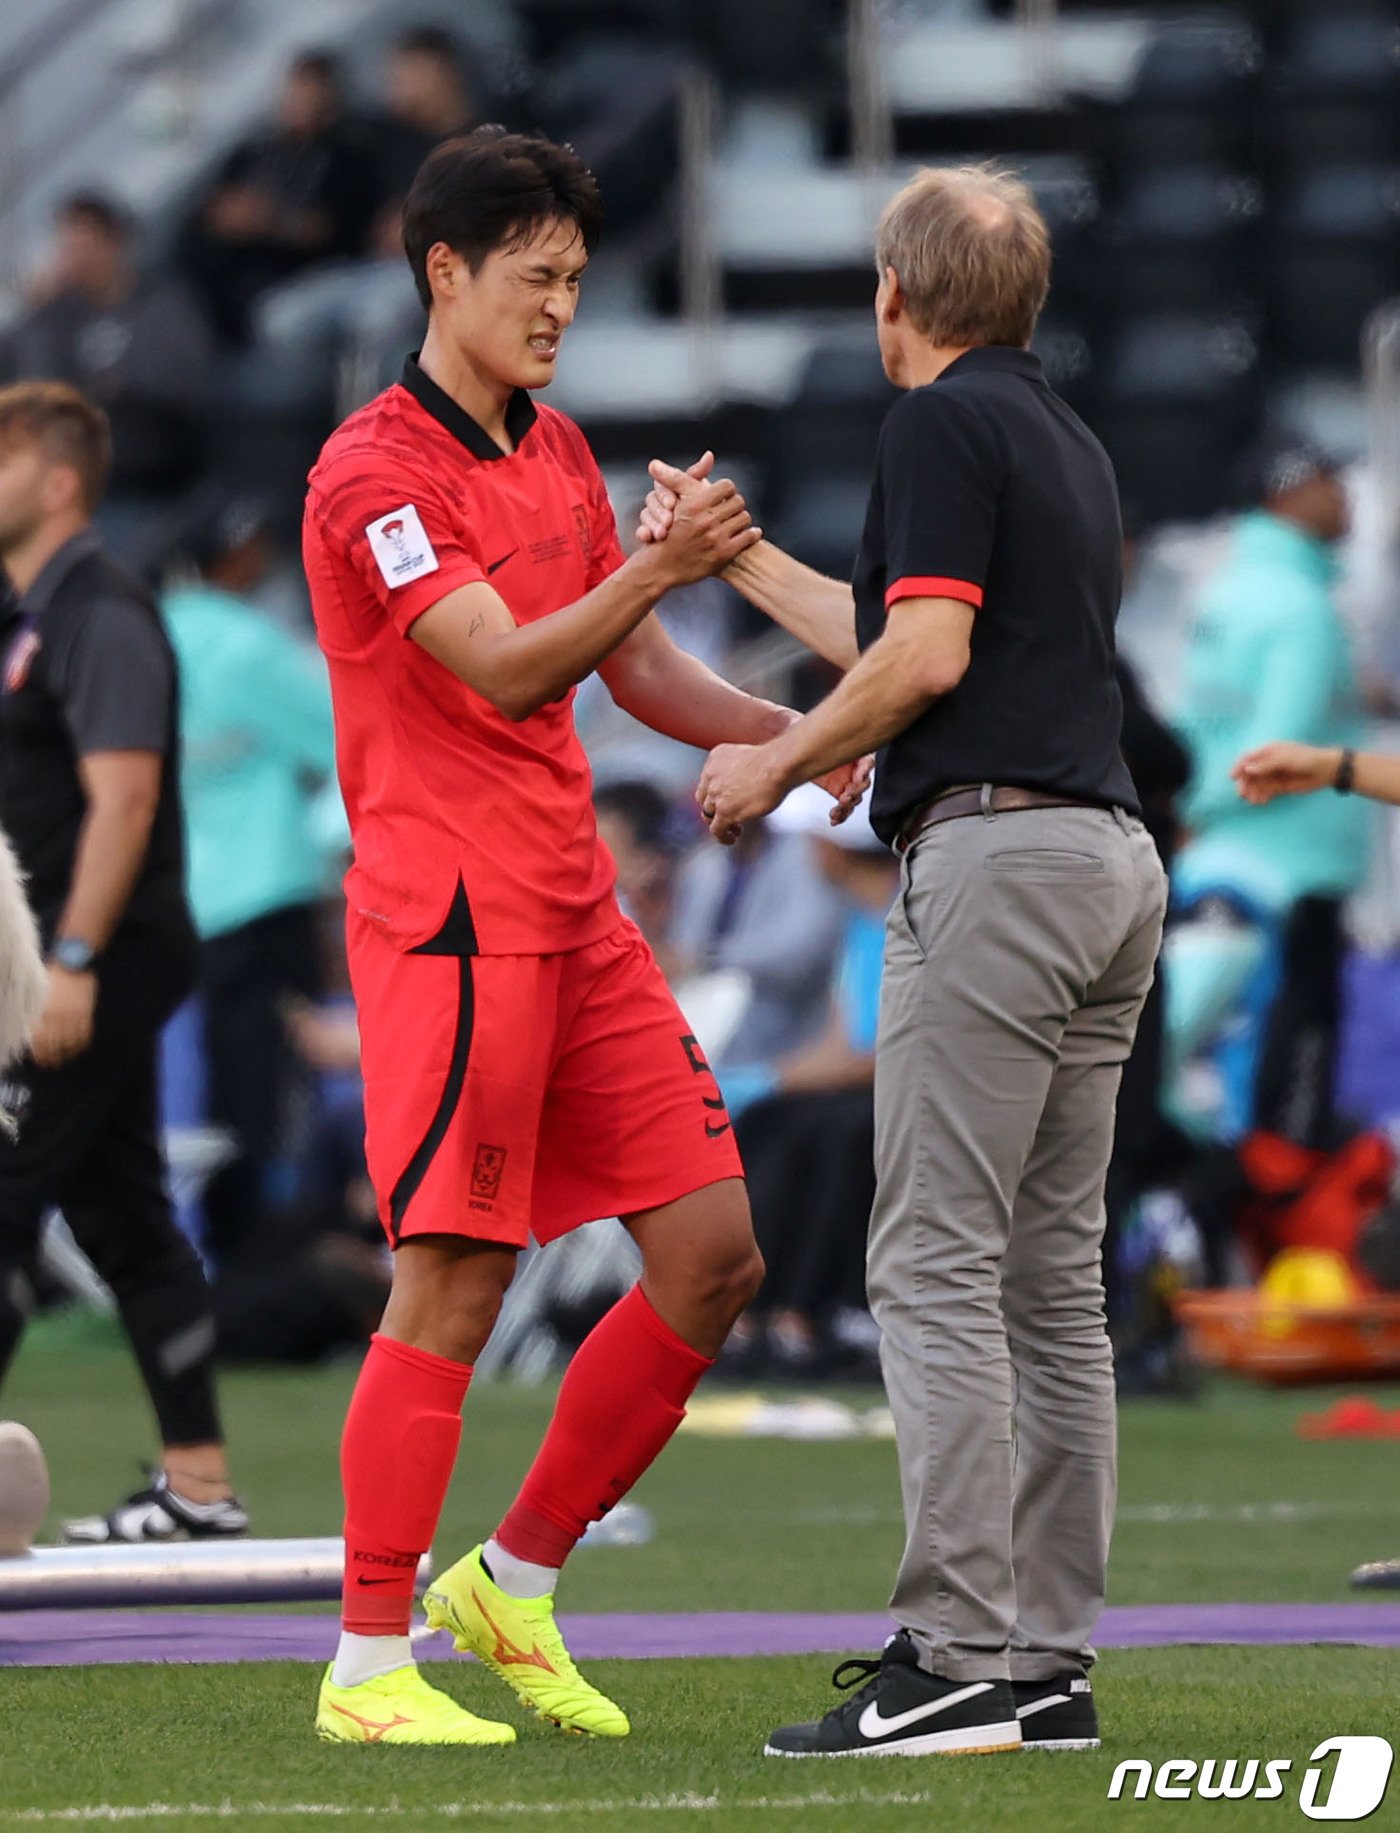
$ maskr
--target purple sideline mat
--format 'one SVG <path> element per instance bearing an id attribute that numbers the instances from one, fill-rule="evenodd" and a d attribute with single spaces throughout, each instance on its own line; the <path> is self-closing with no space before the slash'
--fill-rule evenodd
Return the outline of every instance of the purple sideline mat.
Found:
<path id="1" fill-rule="evenodd" d="M 334 1651 L 337 1628 L 334 1616 L 139 1611 L 75 1612 L 35 1610 L 0 1614 L 0 1666 L 60 1666 L 90 1664 L 275 1660 L 326 1661 Z M 610 1614 L 565 1616 L 560 1620 L 573 1654 L 582 1659 L 773 1655 L 875 1650 L 890 1631 L 889 1620 L 881 1615 L 853 1614 L 704 1613 L 677 1615 Z M 1400 1603 L 1247 1604 L 1116 1607 L 1105 1611 L 1097 1640 L 1102 1649 L 1196 1643 L 1279 1644 L 1338 1643 L 1400 1649 Z M 445 1635 L 418 1643 L 424 1657 L 440 1658 L 452 1653 Z"/>

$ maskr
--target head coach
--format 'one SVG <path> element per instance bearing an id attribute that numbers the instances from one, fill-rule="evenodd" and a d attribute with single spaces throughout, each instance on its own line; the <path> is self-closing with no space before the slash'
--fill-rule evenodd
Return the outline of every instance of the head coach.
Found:
<path id="1" fill-rule="evenodd" d="M 902 859 L 902 882 L 888 921 L 876 1080 L 877 1194 L 869 1244 L 869 1286 L 898 1441 L 908 1541 L 891 1603 L 898 1629 L 879 1664 L 848 1664 L 851 1695 L 819 1721 L 774 1732 L 768 1754 L 787 1756 L 1093 1746 L 1098 1728 L 1088 1679 L 1115 1502 L 1114 1388 L 1099 1257 L 1116 1094 L 1158 951 L 1166 883 L 1121 756 L 1113 631 L 1120 598 L 1120 524 L 1113 470 L 1097 441 L 1049 387 L 1028 345 L 1049 286 L 1048 232 L 1026 188 L 992 169 L 925 170 L 888 204 L 877 231 L 877 330 L 886 372 L 905 391 L 885 419 L 853 588 L 822 577 L 761 542 L 727 573 L 757 606 L 848 672 L 828 699 L 773 742 L 712 752 L 698 791 L 720 839 L 771 808 L 796 783 L 878 746 L 872 821 Z M 695 479 L 660 465 L 644 519 L 653 540 Z"/>

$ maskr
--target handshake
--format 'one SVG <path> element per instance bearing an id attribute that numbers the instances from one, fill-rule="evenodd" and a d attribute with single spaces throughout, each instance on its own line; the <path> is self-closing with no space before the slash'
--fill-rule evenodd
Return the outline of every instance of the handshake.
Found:
<path id="1" fill-rule="evenodd" d="M 657 553 L 670 585 L 688 584 L 722 571 L 762 539 L 762 530 L 755 527 L 746 504 L 731 479 L 710 480 L 716 458 L 708 451 L 685 472 L 655 459 L 648 468 L 654 484 L 644 504 L 636 537 L 640 544 L 664 551 L 664 559 Z"/>

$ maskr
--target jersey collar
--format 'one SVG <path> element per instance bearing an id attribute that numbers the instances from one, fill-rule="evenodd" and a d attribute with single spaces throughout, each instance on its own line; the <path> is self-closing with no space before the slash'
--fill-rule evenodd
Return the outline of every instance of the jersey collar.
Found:
<path id="1" fill-rule="evenodd" d="M 1016 346 L 987 345 L 970 349 L 957 358 L 942 372 L 943 376 L 972 371 L 998 372 L 1019 375 L 1031 381 L 1044 381 L 1044 373 L 1040 358 L 1030 351 Z"/>
<path id="2" fill-rule="evenodd" d="M 510 457 L 465 410 L 422 370 L 415 352 L 406 358 L 401 378 L 402 385 L 434 419 L 442 425 L 479 460 L 490 461 Z M 531 395 L 523 388 L 514 391 L 507 405 L 505 419 L 506 429 L 516 450 L 535 423 L 537 415 Z"/>

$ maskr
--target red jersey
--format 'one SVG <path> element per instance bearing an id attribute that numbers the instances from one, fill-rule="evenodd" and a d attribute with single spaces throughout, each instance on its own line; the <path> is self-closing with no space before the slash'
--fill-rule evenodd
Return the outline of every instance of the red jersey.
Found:
<path id="1" fill-rule="evenodd" d="M 408 637 L 415 619 L 466 583 L 489 581 L 521 625 L 575 602 L 622 564 L 616 526 L 598 468 L 581 432 L 568 418 L 517 391 L 506 416 L 515 450 L 507 455 L 411 358 L 400 381 L 346 420 L 328 440 L 310 477 L 302 540 L 318 639 L 328 661 L 336 729 L 338 770 L 355 849 L 345 888 L 350 904 L 401 950 L 434 943 L 431 952 L 534 955 L 583 948 L 619 923 L 613 862 L 596 833 L 588 764 L 572 720 L 573 691 L 520 723 L 512 722 Z"/>

